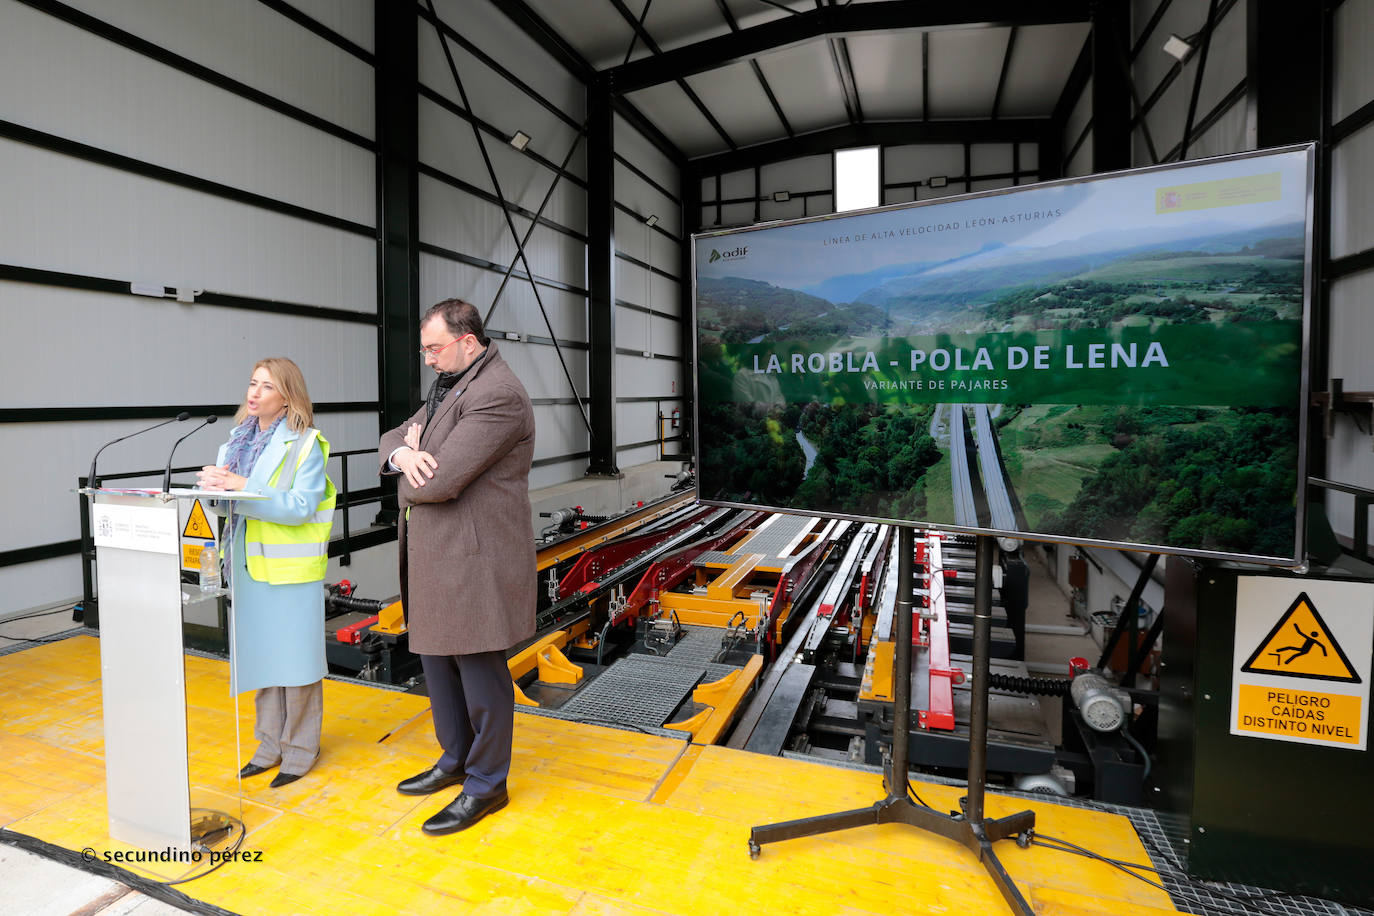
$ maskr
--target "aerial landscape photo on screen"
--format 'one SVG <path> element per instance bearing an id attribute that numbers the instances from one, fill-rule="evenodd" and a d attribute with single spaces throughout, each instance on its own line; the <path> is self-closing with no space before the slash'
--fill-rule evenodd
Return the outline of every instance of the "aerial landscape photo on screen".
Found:
<path id="1" fill-rule="evenodd" d="M 1311 150 L 1301 148 L 701 236 L 694 238 L 698 483 L 704 500 L 1066 540 L 1290 562 L 1297 561 Z"/>

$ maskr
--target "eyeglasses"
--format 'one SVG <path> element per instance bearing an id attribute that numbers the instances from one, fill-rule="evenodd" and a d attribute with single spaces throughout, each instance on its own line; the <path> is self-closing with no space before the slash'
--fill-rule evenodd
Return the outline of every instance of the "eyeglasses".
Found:
<path id="1" fill-rule="evenodd" d="M 448 343 L 441 346 L 437 345 L 431 345 L 420 348 L 419 353 L 422 357 L 436 357 L 446 349 L 464 338 L 472 335 L 463 335 L 460 337 L 456 338 Z"/>

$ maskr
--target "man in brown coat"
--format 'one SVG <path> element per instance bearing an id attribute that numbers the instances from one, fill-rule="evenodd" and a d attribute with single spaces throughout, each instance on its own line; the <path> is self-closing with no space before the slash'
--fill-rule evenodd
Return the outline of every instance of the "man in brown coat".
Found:
<path id="1" fill-rule="evenodd" d="M 381 473 L 398 474 L 400 579 L 412 650 L 421 656 L 441 756 L 433 768 L 399 782 L 399 793 L 424 796 L 462 781 L 463 791 L 421 827 L 426 834 L 441 835 L 465 829 L 508 803 L 506 782 L 511 760 L 514 700 L 505 651 L 534 634 L 537 574 L 528 479 L 534 447 L 535 426 L 528 394 L 484 333 L 480 315 L 470 303 L 450 298 L 431 307 L 420 322 L 423 359 L 439 373 L 425 404 L 404 424 L 383 435 L 379 450 Z"/>

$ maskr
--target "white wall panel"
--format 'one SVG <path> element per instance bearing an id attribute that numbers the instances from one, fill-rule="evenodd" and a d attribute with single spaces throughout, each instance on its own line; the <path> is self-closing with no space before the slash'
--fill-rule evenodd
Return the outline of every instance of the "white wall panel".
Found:
<path id="1" fill-rule="evenodd" d="M 422 162 L 493 195 L 495 191 L 470 124 L 427 99 L 421 98 L 419 102 L 419 157 Z M 536 213 L 556 176 L 553 171 L 488 134 L 483 134 L 483 139 L 505 199 Z M 585 190 L 565 177 L 559 180 L 543 212 L 544 217 L 560 225 L 580 231 L 585 229 L 586 213 Z M 561 162 L 563 149 L 553 161 Z M 501 211 L 494 210 L 499 220 Z"/>
<path id="2" fill-rule="evenodd" d="M 419 236 L 423 242 L 495 263 L 503 271 L 516 259 L 517 247 L 500 206 L 435 179 L 422 175 L 419 180 Z M 536 226 L 524 250 L 524 260 L 517 262 L 516 269 L 523 272 L 526 260 L 536 276 L 580 286 L 584 283 L 585 245 L 574 237 L 541 224 Z M 510 214 L 520 239 L 525 237 L 530 220 L 518 214 Z"/>
<path id="3" fill-rule="evenodd" d="M 586 456 L 532 468 L 530 474 L 530 489 L 537 489 L 552 486 L 585 476 L 588 464 Z M 537 416 L 536 421 L 538 430 L 542 431 L 544 427 Z M 537 440 L 536 451 L 540 447 Z"/>
<path id="4" fill-rule="evenodd" d="M 371 66 L 264 5 L 246 0 L 189 3 L 183 0 L 68 0 L 69 5 L 221 73 L 367 137 L 373 138 L 374 71 Z M 354 0 L 357 6 L 367 5 L 365 0 Z"/>
<path id="5" fill-rule="evenodd" d="M 0 141 L 0 250 L 6 263 L 67 273 L 348 310 L 371 316 L 376 311 L 376 243 L 372 238 L 10 141 Z M 20 4 L 0 6 L 0 108 L 9 119 L 101 149 L 369 226 L 375 222 L 375 167 L 370 152 Z M 288 355 L 301 365 L 315 402 L 374 401 L 377 394 L 375 325 L 0 281 L 0 338 L 37 344 L 11 348 L 0 369 L 1 404 L 11 408 L 177 407 L 240 402 L 253 362 L 266 355 Z M 258 2 L 184 3 L 174 0 L 129 0 L 115 4 L 86 0 L 72 5 L 150 42 L 367 138 L 374 129 L 372 66 Z M 0 502 L 2 517 L 27 521 L 0 534 L 0 551 L 71 539 L 79 535 L 78 501 L 67 493 L 101 444 L 153 420 L 8 422 L 0 470 L 31 485 L 10 490 Z M 4 570 L 6 599 L 27 606 L 80 593 L 79 562 L 66 558 Z M 172 442 L 200 421 L 193 420 L 114 445 L 101 459 L 105 473 L 163 466 Z M 376 447 L 376 410 L 343 414 L 321 413 L 316 420 L 337 451 Z M 363 0 L 306 0 L 370 47 L 372 4 Z M 231 426 L 226 416 L 179 447 L 175 465 L 208 463 Z M 353 487 L 376 485 L 374 462 L 351 460 Z"/>
<path id="6" fill-rule="evenodd" d="M 290 4 L 322 24 L 369 52 L 374 52 L 375 25 L 373 3 L 362 0 L 289 0 Z"/>
<path id="7" fill-rule="evenodd" d="M 722 218 L 721 225 L 728 226 L 742 226 L 754 224 L 754 205 L 750 203 L 742 203 L 722 206 Z M 829 212 L 828 209 L 820 212 Z"/>
<path id="8" fill-rule="evenodd" d="M 48 133 L 370 226 L 375 220 L 374 155 L 367 150 L 128 50 L 31 8 L 8 3 L 0 6 L 0 108 L 5 118 Z"/>
<path id="9" fill-rule="evenodd" d="M 973 176 L 1007 173 L 1013 172 L 1013 150 L 1011 144 L 973 144 L 970 149 L 970 162 Z"/>
<path id="10" fill-rule="evenodd" d="M 550 458 L 585 451 L 589 448 L 589 438 L 586 426 L 575 405 L 569 404 L 535 405 L 534 410 L 536 425 L 535 460 Z M 560 476 L 550 479 L 546 470 L 541 482 L 536 482 L 532 472 L 530 486 L 535 487 L 580 478 L 586 470 L 586 459 L 582 458 L 576 469 L 562 467 L 561 471 L 573 471 L 565 476 Z"/>
<path id="11" fill-rule="evenodd" d="M 619 451 L 616 457 L 617 465 L 623 469 L 659 460 L 659 449 L 656 444 L 647 446 Z M 668 450 L 669 455 L 675 453 L 676 442 Z M 665 479 L 664 484 L 665 491 L 668 483 Z"/>
<path id="12" fill-rule="evenodd" d="M 1371 52 L 1371 37 L 1374 33 L 1374 0 L 1345 0 L 1336 10 L 1334 17 L 1334 74 L 1333 121 L 1338 122 L 1374 99 L 1374 56 Z"/>
<path id="13" fill-rule="evenodd" d="M 1330 246 L 1332 258 L 1337 258 L 1374 247 L 1374 179 L 1374 126 L 1367 125 L 1332 149 Z"/>
<path id="14" fill-rule="evenodd" d="M 246 296 L 375 312 L 375 242 L 370 238 L 286 216 L 0 139 L 0 209 L 8 215 L 0 224 L 0 249 L 9 263 L 72 273 L 209 290 Z"/>
<path id="15" fill-rule="evenodd" d="M 531 398 L 538 399 L 575 397 L 563 368 L 564 362 L 577 387 L 577 397 L 587 397 L 587 375 L 588 351 L 564 346 L 561 351 L 563 363 L 551 345 L 519 342 L 498 342 L 501 354 L 524 385 Z"/>
<path id="16" fill-rule="evenodd" d="M 539 45 L 489 3 L 475 3 L 470 0 L 436 0 L 435 5 L 441 19 L 458 31 L 541 95 L 580 123 L 585 117 L 585 93 L 582 85 Z M 434 30 L 427 21 L 421 21 L 421 30 Z M 419 6 L 426 10 L 427 2 L 420 2 Z"/>
<path id="17" fill-rule="evenodd" d="M 799 196 L 783 202 L 775 202 L 766 196 L 760 205 L 760 215 L 761 221 L 768 221 L 800 218 L 807 215 L 807 204 L 805 199 Z"/>
<path id="18" fill-rule="evenodd" d="M 616 154 L 624 158 L 664 187 L 676 193 L 679 179 L 676 166 L 654 144 L 620 116 L 616 115 L 613 122 L 614 142 Z"/>
<path id="19" fill-rule="evenodd" d="M 1190 145 L 1188 159 L 1196 159 L 1253 149 L 1254 147 L 1248 127 L 1249 121 L 1245 103 L 1241 101 L 1234 105 L 1213 124 L 1201 133 L 1195 133 Z"/>
<path id="20" fill-rule="evenodd" d="M 539 296 L 557 333 L 550 335 L 528 280 L 512 277 L 491 317 L 491 328 L 560 339 L 586 340 L 586 316 L 585 297 L 545 285 L 539 286 Z M 420 307 L 422 311 L 442 299 L 457 297 L 473 302 L 485 317 L 499 287 L 502 274 L 422 253 L 420 257 Z"/>
<path id="21" fill-rule="evenodd" d="M 680 222 L 680 208 L 679 203 L 620 162 L 616 162 L 614 170 L 614 189 L 617 202 L 646 218 L 650 215 L 659 215 L 660 224 L 666 227 L 677 227 Z M 678 183 L 675 179 L 665 182 L 653 175 L 655 181 L 664 187 L 675 191 Z"/>
<path id="22" fill-rule="evenodd" d="M 800 192 L 831 189 L 833 178 L 833 159 L 831 155 L 814 155 L 761 166 L 760 171 L 760 185 L 763 196 L 770 196 L 774 191 L 784 190 L 794 193 Z"/>
<path id="23" fill-rule="evenodd" d="M 617 397 L 642 397 L 649 396 L 676 397 L 681 395 L 679 380 L 682 365 L 676 360 L 648 359 L 638 356 L 629 356 L 617 354 L 615 358 L 616 392 Z M 636 435 L 617 431 L 621 441 L 636 441 Z"/>
<path id="24" fill-rule="evenodd" d="M 35 342 L 35 346 L 11 346 L 0 370 L 0 408 L 141 405 L 190 405 L 238 402 L 255 361 L 268 356 L 288 356 L 300 365 L 314 401 L 372 401 L 377 399 L 376 348 L 377 332 L 374 325 L 181 303 L 172 300 L 107 294 L 0 281 L 0 340 Z M 94 377 L 104 377 L 102 384 L 90 384 Z"/>
<path id="25" fill-rule="evenodd" d="M 1329 326 L 1330 348 L 1328 370 L 1331 376 L 1342 378 L 1344 387 L 1348 391 L 1374 391 L 1374 362 L 1369 359 L 1369 342 L 1374 340 L 1374 309 L 1369 308 L 1374 299 L 1374 272 L 1364 271 L 1337 280 L 1331 284 Z M 1320 387 L 1326 380 L 1316 380 L 1313 384 Z"/>
<path id="26" fill-rule="evenodd" d="M 78 599 L 82 593 L 82 583 L 80 561 L 76 555 L 8 567 L 0 568 L 0 615 L 7 615 L 25 609 L 53 604 L 59 601 Z"/>
<path id="27" fill-rule="evenodd" d="M 742 198 L 751 198 L 756 196 L 755 177 L 752 169 L 723 173 L 720 180 L 721 192 L 721 199 L 728 200 Z"/>

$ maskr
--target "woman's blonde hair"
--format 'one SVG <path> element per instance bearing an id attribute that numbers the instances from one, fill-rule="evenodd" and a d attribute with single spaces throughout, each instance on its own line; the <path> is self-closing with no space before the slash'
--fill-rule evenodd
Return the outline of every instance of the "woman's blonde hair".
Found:
<path id="1" fill-rule="evenodd" d="M 301 433 L 313 425 L 313 407 L 301 369 L 291 359 L 283 357 L 270 357 L 258 361 L 251 370 L 255 372 L 260 368 L 266 369 L 286 403 L 286 421 L 290 429 Z M 248 407 L 246 397 L 234 417 L 235 426 L 248 417 Z"/>

